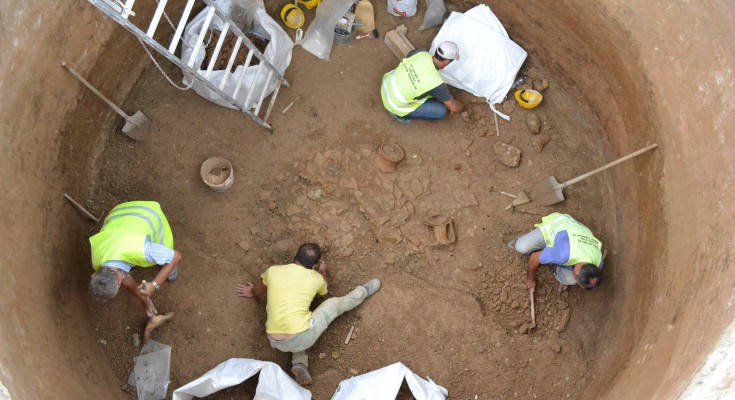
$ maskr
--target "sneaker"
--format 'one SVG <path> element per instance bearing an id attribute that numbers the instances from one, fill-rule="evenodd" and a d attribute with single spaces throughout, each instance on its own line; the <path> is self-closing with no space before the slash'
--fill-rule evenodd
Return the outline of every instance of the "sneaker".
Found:
<path id="1" fill-rule="evenodd" d="M 167 278 L 168 283 L 169 282 L 173 282 L 176 280 L 177 280 L 179 273 L 179 269 L 177 265 L 172 271 Z"/>
<path id="2" fill-rule="evenodd" d="M 292 373 L 297 383 L 301 385 L 310 385 L 313 381 L 310 375 L 306 366 L 302 363 L 297 363 L 292 365 Z"/>
<path id="3" fill-rule="evenodd" d="M 506 246 L 512 250 L 516 250 L 515 248 L 516 240 L 512 240 L 512 241 L 506 244 Z"/>
<path id="4" fill-rule="evenodd" d="M 366 284 L 362 285 L 367 291 L 369 297 L 373 295 L 379 290 L 381 286 L 381 282 L 379 279 L 375 278 L 367 282 Z"/>
<path id="5" fill-rule="evenodd" d="M 412 120 L 410 119 L 402 118 L 394 114 L 389 112 L 389 115 L 397 121 L 402 124 L 407 124 L 411 122 Z"/>

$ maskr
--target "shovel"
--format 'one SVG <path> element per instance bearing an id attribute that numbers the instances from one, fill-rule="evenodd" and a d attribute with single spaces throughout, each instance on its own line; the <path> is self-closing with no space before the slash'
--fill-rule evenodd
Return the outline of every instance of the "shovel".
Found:
<path id="1" fill-rule="evenodd" d="M 534 202 L 543 206 L 549 206 L 560 202 L 564 200 L 563 189 L 569 186 L 593 175 L 637 156 L 658 147 L 656 143 L 643 148 L 592 171 L 572 179 L 563 183 L 559 183 L 554 176 L 552 176 L 542 181 L 538 182 L 530 192 L 530 196 Z"/>
<path id="2" fill-rule="evenodd" d="M 126 120 L 125 124 L 122 129 L 122 132 L 135 141 L 146 141 L 150 136 L 150 132 L 153 124 L 146 115 L 139 111 L 131 116 L 127 114 L 98 91 L 72 68 L 62 61 L 61 66 L 65 68 L 75 77 L 116 112 Z"/>

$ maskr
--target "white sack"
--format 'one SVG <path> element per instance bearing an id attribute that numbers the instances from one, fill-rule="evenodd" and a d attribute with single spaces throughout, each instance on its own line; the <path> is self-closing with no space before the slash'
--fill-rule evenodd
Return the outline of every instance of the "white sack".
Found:
<path id="1" fill-rule="evenodd" d="M 391 14 L 395 16 L 404 17 L 410 17 L 415 15 L 417 10 L 417 0 L 387 0 L 387 11 Z"/>
<path id="2" fill-rule="evenodd" d="M 444 41 L 453 41 L 459 46 L 460 60 L 452 62 L 440 72 L 445 82 L 453 86 L 467 91 L 477 96 L 485 98 L 492 110 L 508 121 L 510 117 L 498 112 L 493 105 L 502 102 L 509 90 L 527 55 L 526 51 L 510 39 L 503 26 L 487 5 L 481 4 L 464 13 L 453 12 L 444 24 L 432 43 L 431 52 L 433 54 L 437 46 Z"/>
<path id="3" fill-rule="evenodd" d="M 335 27 L 339 21 L 350 8 L 355 0 L 323 0 L 317 7 L 315 20 L 308 27 L 300 44 L 302 48 L 319 58 L 325 60 L 329 60 L 330 55 L 335 34 Z"/>
<path id="4" fill-rule="evenodd" d="M 293 42 L 284 30 L 266 13 L 262 0 L 257 0 L 257 5 L 253 19 L 253 33 L 270 40 L 263 54 L 265 59 L 283 76 L 291 61 Z M 238 106 L 244 109 L 252 108 L 259 98 L 268 76 L 268 69 L 260 63 L 254 66 L 251 60 L 251 65 L 246 68 L 243 80 L 243 86 L 239 91 L 235 100 Z M 205 21 L 209 8 L 208 6 L 187 24 L 183 37 L 182 61 L 187 62 L 193 52 L 200 31 Z M 218 87 L 224 78 L 226 83 L 221 90 L 232 96 L 243 68 L 241 65 L 236 67 L 234 74 L 224 70 L 212 71 L 208 79 Z M 197 94 L 221 106 L 233 108 L 226 100 L 195 79 L 192 87 Z M 194 68 L 200 68 L 199 73 L 203 75 L 206 71 L 207 65 L 201 66 L 205 56 L 205 49 L 203 44 L 195 58 Z M 231 6 L 231 0 L 219 0 L 215 3 L 221 11 L 228 13 Z M 223 21 L 215 15 L 208 29 L 216 29 L 221 31 L 224 25 Z M 277 79 L 272 78 L 269 86 L 265 93 L 266 97 L 273 92 L 279 83 Z M 188 86 L 192 83 L 193 78 L 188 72 L 184 71 L 183 83 Z M 250 90 L 254 90 L 249 106 L 244 104 Z M 216 43 L 213 39 L 209 46 L 215 47 Z M 209 34 L 204 37 L 205 45 Z M 247 49 L 243 43 L 240 49 Z"/>
<path id="5" fill-rule="evenodd" d="M 190 400 L 196 397 L 204 397 L 223 389 L 240 384 L 260 371 L 259 379 L 254 400 L 311 400 L 311 393 L 300 386 L 276 364 L 271 362 L 240 358 L 232 358 L 220 364 L 197 379 L 175 390 L 173 394 L 173 400 Z"/>
<path id="6" fill-rule="evenodd" d="M 446 389 L 434 383 L 431 379 L 426 380 L 416 375 L 402 363 L 398 362 L 380 369 L 345 380 L 341 382 L 332 400 L 376 400 L 395 399 L 405 378 L 410 390 L 416 400 L 445 400 L 448 393 Z"/>

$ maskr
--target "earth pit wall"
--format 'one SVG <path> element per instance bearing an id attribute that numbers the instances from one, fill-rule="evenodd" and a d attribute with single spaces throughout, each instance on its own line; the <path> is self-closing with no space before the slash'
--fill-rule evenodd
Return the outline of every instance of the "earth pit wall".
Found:
<path id="1" fill-rule="evenodd" d="M 733 234 L 733 156 L 729 147 L 735 122 L 732 97 L 734 53 L 730 40 L 734 35 L 733 10 L 724 2 L 707 3 L 641 4 L 631 1 L 600 1 L 525 2 L 497 1 L 489 4 L 509 32 L 578 104 L 596 114 L 603 131 L 585 133 L 604 145 L 607 161 L 655 141 L 660 147 L 648 161 L 637 160 L 606 173 L 619 205 L 613 225 L 618 231 L 603 289 L 609 305 L 594 364 L 596 378 L 589 384 L 588 397 L 674 399 L 714 345 L 724 327 L 732 320 L 733 252 L 729 239 Z M 61 199 L 64 191 L 83 200 L 96 183 L 98 159 L 107 134 L 120 124 L 116 117 L 57 65 L 62 59 L 74 66 L 104 93 L 116 93 L 112 101 L 123 102 L 149 61 L 135 39 L 83 0 L 61 3 L 9 0 L 0 15 L 0 75 L 2 148 L 3 214 L 2 242 L 7 251 L 0 265 L 0 305 L 5 311 L 0 318 L 0 381 L 12 398 L 123 398 L 118 383 L 110 371 L 88 321 L 86 287 L 88 269 L 81 217 Z M 71 120 L 80 121 L 84 129 L 68 130 Z"/>

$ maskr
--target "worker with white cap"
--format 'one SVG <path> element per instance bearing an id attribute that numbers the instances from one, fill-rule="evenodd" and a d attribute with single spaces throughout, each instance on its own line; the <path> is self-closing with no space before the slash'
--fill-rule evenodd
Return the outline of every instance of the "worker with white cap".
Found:
<path id="1" fill-rule="evenodd" d="M 444 68 L 452 62 L 460 60 L 459 48 L 456 43 L 449 41 L 440 43 L 433 56 L 423 49 L 416 49 L 408 53 L 407 57 L 402 60 L 397 68 L 385 74 L 382 81 L 381 95 L 384 106 L 391 116 L 403 124 L 415 119 L 436 120 L 443 119 L 449 111 L 453 113 L 462 113 L 466 117 L 464 105 L 452 97 L 446 84 L 441 77 L 438 71 Z"/>

